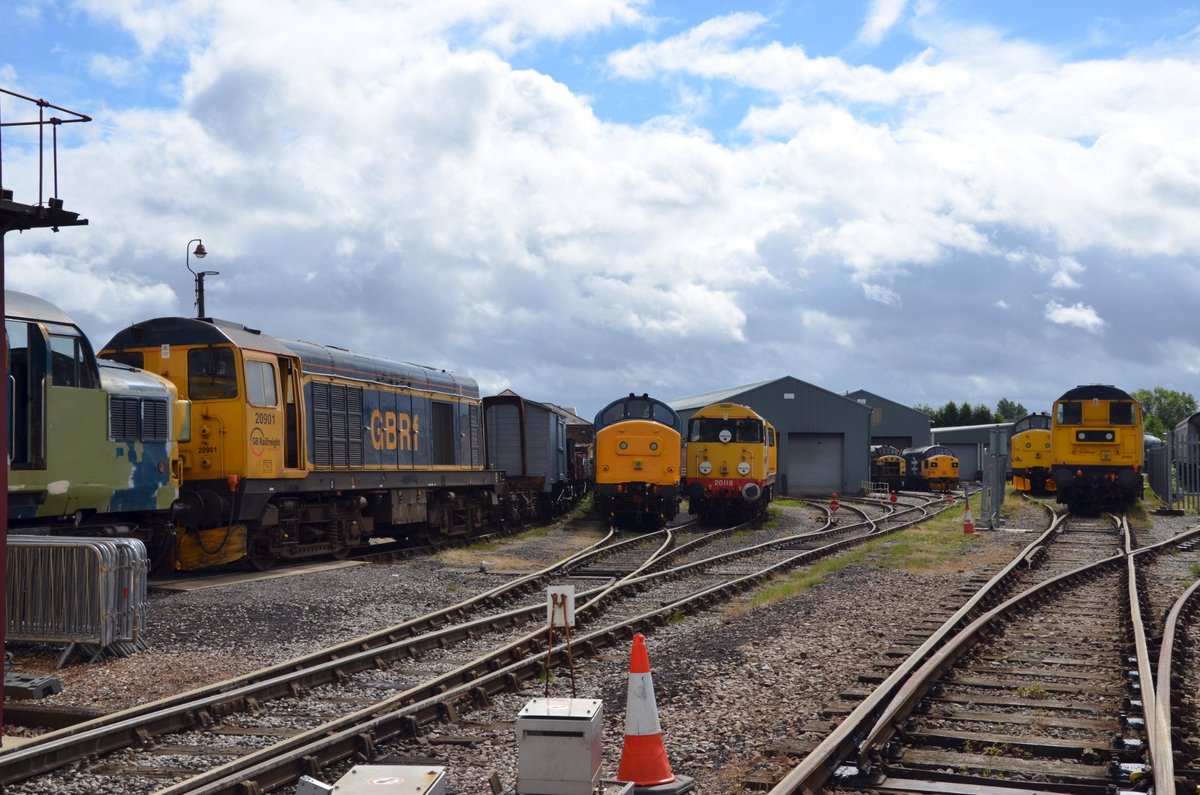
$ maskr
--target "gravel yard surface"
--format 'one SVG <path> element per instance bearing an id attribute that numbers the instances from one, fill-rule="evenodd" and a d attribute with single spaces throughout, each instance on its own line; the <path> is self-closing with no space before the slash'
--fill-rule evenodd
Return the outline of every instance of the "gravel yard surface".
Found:
<path id="1" fill-rule="evenodd" d="M 941 616 L 973 578 L 999 570 L 1047 524 L 1041 509 L 1028 504 L 1013 512 L 1001 531 L 979 533 L 952 562 L 913 570 L 876 566 L 868 556 L 832 573 L 812 587 L 758 609 L 736 604 L 668 625 L 647 637 L 657 702 L 668 754 L 675 772 L 695 778 L 700 792 L 735 793 L 748 776 L 779 777 L 799 759 L 779 751 L 844 690 L 859 687 L 858 675 L 887 660 L 882 652 L 899 642 L 903 632 L 929 616 Z M 45 702 L 117 710 L 237 675 L 395 624 L 507 581 L 513 573 L 537 569 L 601 538 L 604 530 L 596 521 L 576 519 L 483 547 L 446 552 L 434 558 L 356 567 L 188 592 L 153 593 L 147 635 L 150 649 L 128 658 L 60 670 L 64 691 Z M 382 750 L 385 756 L 447 766 L 450 793 L 486 793 L 493 771 L 507 787 L 515 785 L 518 759 L 513 720 L 523 705 L 547 692 L 543 684 L 530 684 L 522 693 L 498 698 L 491 707 L 464 713 L 459 724 L 440 724 L 410 745 Z M 603 773 L 615 776 L 623 742 L 628 649 L 576 664 L 576 695 L 603 700 L 605 725 Z M 50 672 L 59 650 L 14 646 L 15 670 L 27 673 Z M 1142 543 L 1162 539 L 1195 525 L 1195 517 L 1148 517 Z M 810 527 L 813 513 L 802 507 L 777 507 L 782 526 Z M 570 682 L 560 674 L 549 685 L 550 696 L 570 696 Z M 340 771 L 327 771 L 326 780 L 336 780 Z"/>

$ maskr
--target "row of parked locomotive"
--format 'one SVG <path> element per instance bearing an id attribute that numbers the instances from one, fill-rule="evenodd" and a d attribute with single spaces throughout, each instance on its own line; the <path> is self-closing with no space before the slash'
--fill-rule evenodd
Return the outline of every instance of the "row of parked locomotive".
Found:
<path id="1" fill-rule="evenodd" d="M 1138 402 L 1126 392 L 1110 385 L 1081 385 L 1068 391 L 1055 401 L 1051 414 L 1032 414 L 1015 422 L 1011 442 L 1012 483 L 1018 491 L 1034 494 L 1055 494 L 1057 501 L 1075 510 L 1122 509 L 1136 502 L 1141 496 L 1145 441 L 1142 409 Z"/>
<path id="2" fill-rule="evenodd" d="M 890 491 L 904 490 L 921 491 L 946 491 L 959 488 L 959 460 L 947 446 L 932 445 L 901 450 L 891 445 L 877 445 L 871 447 L 871 468 L 872 482 L 886 484 Z"/>
<path id="3" fill-rule="evenodd" d="M 660 399 L 630 394 L 605 406 L 595 417 L 595 508 L 599 514 L 618 524 L 658 528 L 676 516 L 684 494 L 689 498 L 688 512 L 707 522 L 743 521 L 764 516 L 774 493 L 777 465 L 776 428 L 755 412 L 740 404 L 720 403 L 700 408 L 690 417 L 685 435 L 681 416 Z"/>
<path id="4" fill-rule="evenodd" d="M 43 300 L 6 290 L 6 331 L 9 349 L 10 462 L 9 524 L 16 533 L 130 534 L 144 539 L 159 567 L 199 569 L 244 559 L 262 568 L 279 559 L 346 554 L 380 535 L 410 541 L 463 536 L 560 512 L 580 499 L 590 480 L 590 456 L 568 436 L 565 411 L 508 394 L 481 399 L 475 380 L 437 369 L 353 354 L 340 349 L 274 338 L 254 329 L 215 319 L 159 318 L 120 330 L 96 358 L 86 337 L 68 315 Z"/>

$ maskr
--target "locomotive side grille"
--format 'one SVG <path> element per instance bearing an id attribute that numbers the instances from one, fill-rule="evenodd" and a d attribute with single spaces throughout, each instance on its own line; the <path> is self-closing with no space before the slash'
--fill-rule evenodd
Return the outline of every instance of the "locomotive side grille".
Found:
<path id="1" fill-rule="evenodd" d="M 350 466 L 362 466 L 364 462 L 362 423 L 362 388 L 347 388 L 346 429 L 348 448 L 348 462 Z"/>
<path id="2" fill-rule="evenodd" d="M 169 415 L 166 401 L 155 399 L 142 400 L 138 398 L 110 396 L 109 403 L 109 438 L 115 441 L 146 441 L 163 442 L 169 439 Z"/>
<path id="3" fill-rule="evenodd" d="M 334 466 L 344 466 L 348 465 L 347 406 L 347 387 L 334 384 L 331 388 L 331 420 L 332 462 Z"/>
<path id="4" fill-rule="evenodd" d="M 139 437 L 140 423 L 140 400 L 136 398 L 110 396 L 109 405 L 109 438 L 115 440 L 135 440 Z"/>
<path id="5" fill-rule="evenodd" d="M 168 410 L 166 400 L 142 400 L 141 412 L 142 428 L 142 439 L 146 441 L 155 441 L 160 442 L 167 441 L 169 433 Z"/>
<path id="6" fill-rule="evenodd" d="M 469 410 L 470 444 L 470 465 L 477 468 L 482 466 L 481 438 L 480 427 L 480 409 L 478 405 L 470 405 Z"/>
<path id="7" fill-rule="evenodd" d="M 321 383 L 314 383 L 312 388 L 313 404 L 314 464 L 319 467 L 329 467 L 332 459 L 332 449 L 330 419 L 330 385 Z"/>

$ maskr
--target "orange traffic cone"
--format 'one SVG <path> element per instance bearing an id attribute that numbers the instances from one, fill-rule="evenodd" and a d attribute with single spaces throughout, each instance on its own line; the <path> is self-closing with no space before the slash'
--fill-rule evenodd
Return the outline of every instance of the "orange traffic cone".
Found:
<path id="1" fill-rule="evenodd" d="M 637 633 L 634 637 L 629 671 L 625 736 L 617 780 L 635 783 L 635 793 L 682 793 L 692 790 L 694 783 L 689 777 L 674 775 L 666 755 L 656 704 L 647 649 L 643 634 Z"/>
<path id="2" fill-rule="evenodd" d="M 974 524 L 969 502 L 966 505 L 964 515 L 964 523 L 963 530 L 964 534 L 973 534 L 975 531 Z"/>

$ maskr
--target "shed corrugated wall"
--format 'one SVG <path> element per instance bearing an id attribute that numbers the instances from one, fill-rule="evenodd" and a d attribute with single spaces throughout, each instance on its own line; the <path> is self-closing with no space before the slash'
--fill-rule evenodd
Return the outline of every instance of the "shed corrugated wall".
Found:
<path id="1" fill-rule="evenodd" d="M 843 440 L 842 483 L 840 493 L 857 493 L 870 474 L 869 453 L 870 441 L 869 424 L 870 408 L 842 396 L 787 375 L 777 380 L 749 386 L 744 392 L 722 394 L 721 400 L 745 405 L 757 412 L 774 425 L 778 432 L 779 494 L 796 493 L 786 470 L 789 452 L 789 436 L 793 434 L 840 434 Z M 703 404 L 695 405 L 687 399 L 671 402 L 686 422 Z"/>
<path id="2" fill-rule="evenodd" d="M 912 408 L 865 390 L 857 390 L 847 393 L 846 397 L 865 404 L 872 409 L 870 424 L 870 433 L 873 443 L 889 443 L 901 448 L 908 447 L 922 447 L 932 444 L 931 425 L 931 417 Z M 899 440 L 909 440 L 902 444 Z"/>

